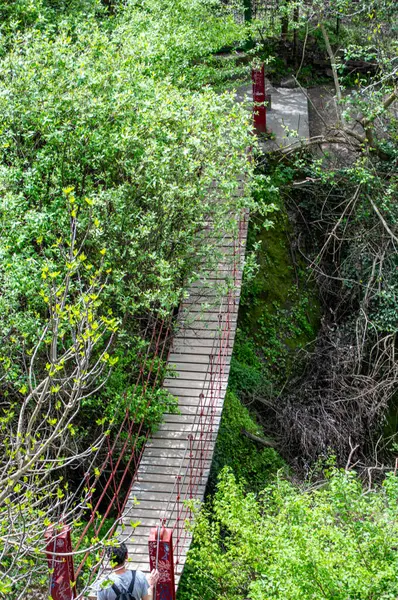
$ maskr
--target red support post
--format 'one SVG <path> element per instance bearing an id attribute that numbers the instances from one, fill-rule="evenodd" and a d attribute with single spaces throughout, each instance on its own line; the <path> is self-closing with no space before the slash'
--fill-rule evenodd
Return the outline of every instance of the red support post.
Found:
<path id="1" fill-rule="evenodd" d="M 153 600 L 175 600 L 175 585 L 174 568 L 173 551 L 172 530 L 162 526 L 159 532 L 159 527 L 151 529 L 148 544 L 149 550 L 150 570 L 157 569 L 159 572 L 159 579 L 156 585 L 156 593 Z"/>
<path id="2" fill-rule="evenodd" d="M 50 572 L 50 593 L 53 600 L 73 600 L 76 596 L 74 569 L 72 551 L 71 534 L 71 530 L 69 526 L 63 525 L 58 532 L 54 527 L 49 527 L 45 534 L 47 559 Z"/>
<path id="3" fill-rule="evenodd" d="M 258 133 L 266 133 L 266 110 L 265 103 L 266 99 L 265 90 L 265 77 L 264 64 L 259 68 L 253 68 L 252 71 L 253 104 L 253 115 L 254 127 Z"/>

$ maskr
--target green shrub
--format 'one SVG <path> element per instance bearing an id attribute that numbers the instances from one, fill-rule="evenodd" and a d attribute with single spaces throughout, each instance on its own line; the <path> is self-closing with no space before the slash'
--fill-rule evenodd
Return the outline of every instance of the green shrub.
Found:
<path id="1" fill-rule="evenodd" d="M 211 513 L 206 509 L 199 515 L 195 530 L 196 543 L 190 552 L 179 600 L 218 600 L 222 598 L 230 600 L 305 600 L 391 600 L 398 595 L 398 558 L 396 548 L 398 529 L 398 478 L 390 473 L 380 488 L 364 492 L 361 482 L 354 473 L 334 470 L 328 474 L 325 486 L 316 488 L 300 489 L 281 478 L 265 487 L 260 494 L 246 493 L 243 485 L 237 481 L 230 469 L 226 468 L 221 474 Z"/>

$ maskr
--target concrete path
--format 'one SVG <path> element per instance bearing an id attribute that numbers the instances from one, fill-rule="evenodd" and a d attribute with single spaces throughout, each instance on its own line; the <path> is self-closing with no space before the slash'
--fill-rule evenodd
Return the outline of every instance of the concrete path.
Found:
<path id="1" fill-rule="evenodd" d="M 260 139 L 260 144 L 265 152 L 269 152 L 278 148 L 300 143 L 300 140 L 309 139 L 309 128 L 308 101 L 306 95 L 298 88 L 291 89 L 287 88 L 274 88 L 268 85 L 268 91 L 271 95 L 271 109 L 267 109 L 267 129 L 269 133 L 273 134 L 272 139 L 264 141 Z M 237 100 L 247 105 L 248 110 L 252 110 L 253 104 L 252 89 L 252 85 L 248 84 L 240 87 L 237 91 Z"/>

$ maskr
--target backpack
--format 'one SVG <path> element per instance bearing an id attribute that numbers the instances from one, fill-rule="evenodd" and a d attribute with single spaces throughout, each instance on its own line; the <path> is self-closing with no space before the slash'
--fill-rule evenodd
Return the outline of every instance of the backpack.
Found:
<path id="1" fill-rule="evenodd" d="M 128 589 L 127 591 L 124 590 L 120 590 L 116 584 L 112 584 L 111 588 L 114 592 L 116 595 L 116 600 L 135 600 L 133 593 L 135 582 L 136 577 L 136 573 L 135 571 L 131 571 L 132 575 L 132 579 Z"/>

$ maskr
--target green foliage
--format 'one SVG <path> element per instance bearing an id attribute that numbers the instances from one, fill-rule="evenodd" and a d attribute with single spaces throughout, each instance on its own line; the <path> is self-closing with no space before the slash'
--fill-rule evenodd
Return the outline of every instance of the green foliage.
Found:
<path id="1" fill-rule="evenodd" d="M 65 471 L 78 475 L 92 459 L 95 476 L 101 441 L 119 425 L 126 407 L 144 421 L 139 448 L 148 430 L 155 430 L 164 410 L 173 410 L 176 401 L 160 388 L 165 369 L 163 361 L 151 360 L 154 350 L 149 339 L 153 324 L 168 318 L 205 262 L 217 261 L 213 240 L 206 239 L 205 225 L 211 217 L 216 238 L 237 227 L 233 212 L 244 206 L 253 206 L 249 189 L 252 169 L 245 149 L 252 144 L 250 117 L 229 92 L 220 94 L 204 84 L 206 75 L 201 68 L 211 53 L 241 37 L 241 29 L 220 3 L 205 0 L 125 2 L 20 0 L 0 4 L 1 27 L 0 94 L 0 389 L 2 408 L 0 438 L 6 452 L 1 457 L 0 493 L 8 502 L 0 507 L 0 534 L 7 544 L 0 552 L 7 558 L 14 552 L 12 567 L 0 564 L 8 594 L 22 594 L 28 571 L 34 578 L 47 565 L 41 560 L 43 521 L 72 513 L 71 522 L 87 509 L 85 499 L 62 483 Z M 135 387 L 142 356 L 148 355 L 152 367 L 144 372 L 141 385 Z M 242 176 L 248 184 L 238 201 L 235 194 Z M 67 361 L 58 360 L 67 352 Z"/>
<path id="2" fill-rule="evenodd" d="M 211 515 L 205 508 L 199 515 L 195 531 L 196 544 L 190 553 L 179 600 L 203 599 L 254 600 L 279 599 L 298 600 L 302 598 L 340 600 L 354 599 L 361 600 L 392 600 L 398 593 L 396 540 L 397 532 L 398 479 L 389 473 L 380 488 L 365 493 L 355 473 L 330 470 L 325 483 L 315 488 L 301 489 L 280 478 L 263 489 L 260 494 L 246 493 L 243 485 L 237 481 L 228 468 L 221 473 Z"/>
<path id="3" fill-rule="evenodd" d="M 212 84 L 212 74 L 218 79 L 223 69 L 222 63 L 218 62 L 220 68 L 211 67 L 217 59 L 211 58 L 211 54 L 244 39 L 245 31 L 243 27 L 236 23 L 232 12 L 216 0 L 190 0 L 186 2 L 179 0 L 172 2 L 168 0 L 148 0 L 144 2 L 132 0 L 128 3 L 121 29 L 122 35 L 126 42 L 125 46 L 129 54 L 135 57 L 135 62 L 140 63 L 146 74 L 157 79 L 165 76 L 179 86 L 200 88 Z"/>
<path id="4" fill-rule="evenodd" d="M 264 376 L 263 369 L 263 364 L 259 357 L 259 352 L 254 340 L 243 333 L 242 330 L 238 329 L 235 340 L 233 355 L 231 361 L 231 366 L 229 382 L 229 388 L 240 398 L 248 398 L 253 397 L 262 389 L 267 386 L 267 380 Z"/>
<path id="5" fill-rule="evenodd" d="M 71 216 L 78 219 L 77 237 L 85 242 L 85 251 L 79 255 L 89 275 L 103 257 L 107 268 L 107 284 L 102 301 L 103 310 L 124 323 L 119 339 L 123 352 L 133 358 L 137 324 L 133 317 L 152 311 L 165 315 L 178 303 L 191 275 L 211 248 L 196 241 L 206 215 L 211 211 L 216 231 L 235 226 L 228 214 L 239 174 L 251 171 L 244 152 L 249 143 L 248 118 L 229 94 L 217 95 L 209 88 L 193 94 L 173 86 L 189 83 L 183 81 L 195 58 L 201 58 L 238 33 L 230 17 L 215 13 L 212 6 L 196 0 L 171 4 L 147 1 L 143 4 L 130 3 L 119 15 L 112 32 L 105 31 L 91 14 L 72 27 L 66 18 L 55 36 L 53 30 L 31 30 L 12 39 L 13 44 L 1 63 L 1 142 L 2 166 L 0 172 L 2 241 L 1 302 L 2 339 L 7 340 L 5 350 L 14 370 L 9 380 L 19 387 L 24 367 L 20 354 L 23 344 L 30 350 L 39 339 L 48 315 L 41 297 L 43 273 L 58 273 L 57 247 L 65 238 Z M 213 202 L 221 193 L 226 199 L 225 204 Z M 128 367 L 125 360 L 123 368 L 134 369 L 134 359 Z M 212 185 L 214 179 L 218 182 L 217 192 Z M 83 238 L 88 225 L 90 234 Z"/>
<path id="6" fill-rule="evenodd" d="M 261 427 L 256 422 L 246 407 L 242 405 L 239 399 L 232 391 L 227 391 L 220 428 L 213 460 L 211 482 L 215 485 L 216 476 L 226 465 L 230 468 L 238 480 L 243 479 L 250 484 L 252 489 L 257 489 L 265 484 L 276 471 L 284 466 L 283 461 L 273 448 L 265 448 L 247 438 L 242 433 L 242 429 L 257 436 L 262 437 Z"/>
<path id="7" fill-rule="evenodd" d="M 94 521 L 89 526 L 86 532 L 87 523 L 82 520 L 75 522 L 71 531 L 72 548 L 75 548 L 82 535 L 81 548 L 91 548 L 91 549 L 83 566 L 81 574 L 79 578 L 79 590 L 86 584 L 88 585 L 92 580 L 92 573 L 94 573 L 98 564 L 101 560 L 102 554 L 104 550 L 104 546 L 111 545 L 117 542 L 115 523 L 115 518 L 109 518 L 103 519 L 103 516 L 97 513 Z M 101 526 L 100 532 L 97 529 Z"/>
<path id="8" fill-rule="evenodd" d="M 14 38 L 29 30 L 45 31 L 55 34 L 67 21 L 70 27 L 78 26 L 83 21 L 94 18 L 105 28 L 109 28 L 113 23 L 106 6 L 107 2 L 99 0 L 15 0 L 11 1 L 3 0 L 0 4 L 0 54 L 9 50 L 12 45 Z M 121 5 L 120 0 L 115 0 L 115 4 Z"/>

